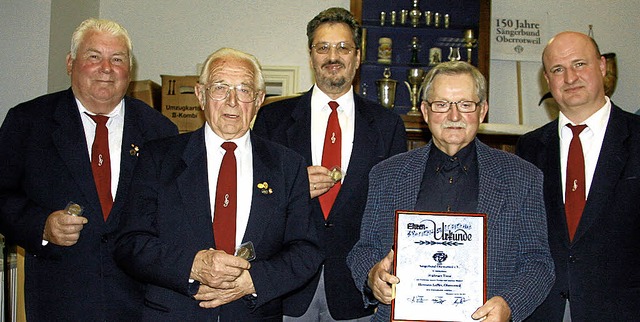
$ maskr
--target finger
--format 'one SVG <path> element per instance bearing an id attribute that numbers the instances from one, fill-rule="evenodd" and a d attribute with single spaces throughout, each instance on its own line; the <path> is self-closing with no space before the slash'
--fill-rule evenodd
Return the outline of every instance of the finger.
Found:
<path id="1" fill-rule="evenodd" d="M 217 299 L 213 299 L 215 300 L 205 301 L 203 301 L 199 303 L 199 306 L 203 308 L 215 308 L 225 303 Z"/>

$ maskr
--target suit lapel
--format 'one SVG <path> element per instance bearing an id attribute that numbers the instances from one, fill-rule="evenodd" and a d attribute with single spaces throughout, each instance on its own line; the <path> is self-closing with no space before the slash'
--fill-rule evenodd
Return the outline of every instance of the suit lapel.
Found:
<path id="1" fill-rule="evenodd" d="M 74 179 L 79 190 L 85 197 L 89 204 L 83 204 L 84 207 L 90 208 L 90 213 L 101 214 L 101 209 L 93 207 L 100 204 L 93 178 L 88 150 L 83 127 L 76 102 L 70 88 L 66 93 L 66 97 L 60 101 L 54 112 L 54 118 L 57 128 L 52 135 L 54 143 L 63 161 L 67 166 L 71 175 Z"/>
<path id="2" fill-rule="evenodd" d="M 195 239 L 209 245 L 213 245 L 213 232 L 209 192 L 207 163 L 206 152 L 204 137 L 204 126 L 208 125 L 205 123 L 201 128 L 191 133 L 183 153 L 182 158 L 184 165 L 183 171 L 178 174 L 176 178 L 176 183 L 185 214 L 191 222 L 193 229 Z M 185 209 L 189 209 L 188 213 Z"/>
<path id="3" fill-rule="evenodd" d="M 616 184 L 621 176 L 629 157 L 629 153 L 630 149 L 625 148 L 626 141 L 630 134 L 627 122 L 622 116 L 622 111 L 616 106 L 612 105 L 611 113 L 605 134 L 586 204 L 575 235 L 574 243 L 578 241 L 583 234 L 587 231 L 600 214 L 604 212 L 603 208 L 607 205 L 611 195 L 615 189 Z"/>
<path id="4" fill-rule="evenodd" d="M 377 131 L 372 127 L 373 117 L 360 97 L 353 93 L 354 99 L 354 110 L 355 119 L 354 130 L 353 149 L 351 154 L 347 172 L 331 212 L 335 211 L 340 212 L 340 208 L 349 200 L 354 192 L 366 185 L 370 168 L 372 165 L 373 160 L 376 156 L 371 154 L 381 150 L 376 147 L 376 144 L 380 143 Z M 368 151 L 365 153 L 360 153 L 357 151 Z"/>
<path id="5" fill-rule="evenodd" d="M 546 207 L 547 211 L 548 225 L 552 226 L 559 227 L 565 232 L 561 242 L 567 247 L 569 243 L 568 238 L 568 231 L 564 204 L 560 158 L 560 145 L 558 131 L 558 118 L 556 120 L 545 126 L 544 130 L 540 138 L 540 142 L 538 154 L 538 159 L 536 163 L 540 166 L 544 173 L 544 181 L 543 185 Z"/>
<path id="6" fill-rule="evenodd" d="M 505 192 L 507 187 L 503 179 L 501 164 L 495 161 L 491 154 L 490 148 L 475 138 L 475 142 L 477 149 L 477 153 L 479 176 L 478 205 L 478 212 L 486 214 L 489 216 L 503 213 L 501 210 L 505 202 Z M 488 230 L 491 230 L 493 225 L 500 221 L 496 218 L 492 219 L 488 217 Z"/>
<path id="7" fill-rule="evenodd" d="M 250 135 L 252 145 L 253 161 L 252 203 L 249 218 L 242 242 L 251 241 L 257 246 L 266 230 L 265 227 L 269 227 L 268 223 L 271 216 L 271 211 L 277 210 L 276 199 L 272 194 L 262 194 L 256 185 L 260 182 L 267 182 L 272 189 L 284 188 L 282 181 L 283 177 L 274 161 L 270 157 L 270 153 L 260 140 L 256 140 L 254 135 Z"/>
<path id="8" fill-rule="evenodd" d="M 129 99 L 125 97 L 125 115 L 123 129 L 123 135 L 121 149 L 121 153 L 120 172 L 116 196 L 111 214 L 118 214 L 124 206 L 128 193 L 128 189 L 131 181 L 132 175 L 138 156 L 137 151 L 132 150 L 137 147 L 139 149 L 143 144 L 144 138 L 142 133 L 142 129 L 139 125 L 141 116 L 138 112 L 139 110 L 134 108 L 128 107 L 130 103 Z M 112 221 L 112 216 L 109 216 L 108 222 Z"/>
<path id="9" fill-rule="evenodd" d="M 303 156 L 309 165 L 313 164 L 312 159 L 311 144 L 310 146 L 311 138 L 311 89 L 300 98 L 294 110 L 291 114 L 294 123 L 287 130 L 287 146 L 294 150 Z"/>

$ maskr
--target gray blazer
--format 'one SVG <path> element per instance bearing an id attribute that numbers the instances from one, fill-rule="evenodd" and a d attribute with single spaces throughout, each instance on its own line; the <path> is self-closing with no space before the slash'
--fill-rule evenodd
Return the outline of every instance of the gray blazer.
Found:
<path id="1" fill-rule="evenodd" d="M 546 220 L 542 189 L 542 173 L 532 165 L 512 154 L 489 147 L 475 139 L 479 169 L 479 191 L 477 212 L 488 214 L 487 283 L 487 297 L 502 296 L 511 307 L 513 321 L 521 321 L 530 314 L 546 297 L 554 280 L 554 269 L 547 241 Z M 395 210 L 419 210 L 415 207 L 430 149 L 434 146 L 431 142 L 424 147 L 391 158 L 375 166 L 371 171 L 368 199 L 362 224 L 360 239 L 349 254 L 347 261 L 357 286 L 361 289 L 366 306 L 378 303 L 365 289 L 368 271 L 389 252 L 394 242 Z M 374 318 L 375 321 L 389 321 L 390 306 L 381 304 Z"/>

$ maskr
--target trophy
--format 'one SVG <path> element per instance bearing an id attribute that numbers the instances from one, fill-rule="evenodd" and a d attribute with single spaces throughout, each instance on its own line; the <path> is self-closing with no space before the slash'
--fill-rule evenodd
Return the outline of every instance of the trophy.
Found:
<path id="1" fill-rule="evenodd" d="M 460 52 L 460 48 L 458 47 L 449 47 L 449 53 L 448 57 L 449 61 L 459 61 L 461 58 Z"/>
<path id="2" fill-rule="evenodd" d="M 422 13 L 420 9 L 419 10 L 418 1 L 420 0 L 413 0 L 413 3 L 412 8 L 409 12 L 409 17 L 411 21 L 411 25 L 414 27 L 417 27 L 419 23 Z"/>
<path id="3" fill-rule="evenodd" d="M 396 86 L 397 80 L 390 79 L 391 73 L 390 68 L 386 67 L 383 73 L 384 78 L 376 80 L 377 88 L 378 102 L 384 107 L 389 109 L 393 109 L 395 100 L 395 96 Z"/>
<path id="4" fill-rule="evenodd" d="M 404 82 L 409 90 L 411 98 L 411 108 L 407 115 L 414 116 L 420 116 L 421 114 L 418 108 L 418 103 L 420 100 L 420 93 L 423 88 L 422 83 L 426 75 L 424 70 L 419 68 L 412 68 L 408 70 L 408 81 Z"/>
<path id="5" fill-rule="evenodd" d="M 410 45 L 411 53 L 412 53 L 410 61 L 410 64 L 419 64 L 418 55 L 418 53 L 421 47 L 418 37 L 414 36 L 413 35 Z"/>
<path id="6" fill-rule="evenodd" d="M 472 48 L 475 46 L 476 40 L 474 37 L 473 29 L 469 29 L 464 31 L 464 39 L 465 45 L 464 45 L 467 49 L 467 62 L 470 63 L 472 62 Z"/>

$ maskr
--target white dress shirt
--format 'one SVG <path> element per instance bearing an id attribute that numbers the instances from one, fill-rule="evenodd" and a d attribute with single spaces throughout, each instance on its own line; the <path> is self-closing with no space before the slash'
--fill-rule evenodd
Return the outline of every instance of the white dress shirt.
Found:
<path id="1" fill-rule="evenodd" d="M 585 165 L 585 199 L 587 199 L 604 138 L 611 110 L 611 104 L 609 98 L 605 96 L 606 100 L 605 105 L 587 119 L 582 124 L 575 124 L 568 119 L 561 111 L 559 117 L 558 129 L 560 138 L 560 158 L 563 200 L 566 192 L 566 178 L 567 162 L 570 142 L 573 137 L 572 131 L 567 125 L 568 123 L 572 125 L 579 125 L 583 124 L 587 126 L 579 135 L 583 150 Z"/>
<path id="2" fill-rule="evenodd" d="M 249 131 L 240 138 L 228 141 L 235 143 L 237 147 L 234 152 L 236 158 L 237 170 L 237 191 L 236 236 L 235 241 L 236 247 L 241 244 L 249 218 L 251 207 L 253 186 L 253 177 L 252 148 Z M 226 152 L 221 146 L 226 141 L 214 133 L 209 126 L 205 122 L 205 145 L 207 156 L 207 169 L 210 205 L 212 222 L 215 214 L 215 199 L 219 172 L 223 157 Z"/>
<path id="3" fill-rule="evenodd" d="M 115 200 L 119 179 L 123 135 L 125 111 L 124 104 L 124 100 L 121 100 L 111 113 L 104 116 L 110 117 L 106 124 L 108 131 L 109 150 L 111 170 L 111 195 Z M 91 153 L 92 147 L 95 137 L 96 123 L 86 114 L 95 115 L 95 113 L 89 112 L 78 99 L 76 99 L 82 122 L 85 134 L 89 156 L 91 159 Z"/>
<path id="4" fill-rule="evenodd" d="M 337 109 L 341 132 L 342 141 L 341 150 L 341 169 L 346 176 L 353 146 L 355 123 L 355 106 L 353 95 L 353 87 L 346 93 L 337 99 L 333 100 L 315 85 L 314 85 L 311 98 L 311 141 L 312 161 L 314 165 L 321 165 L 322 161 L 322 156 L 326 129 L 331 109 L 327 104 L 331 101 L 335 101 L 340 105 Z"/>

